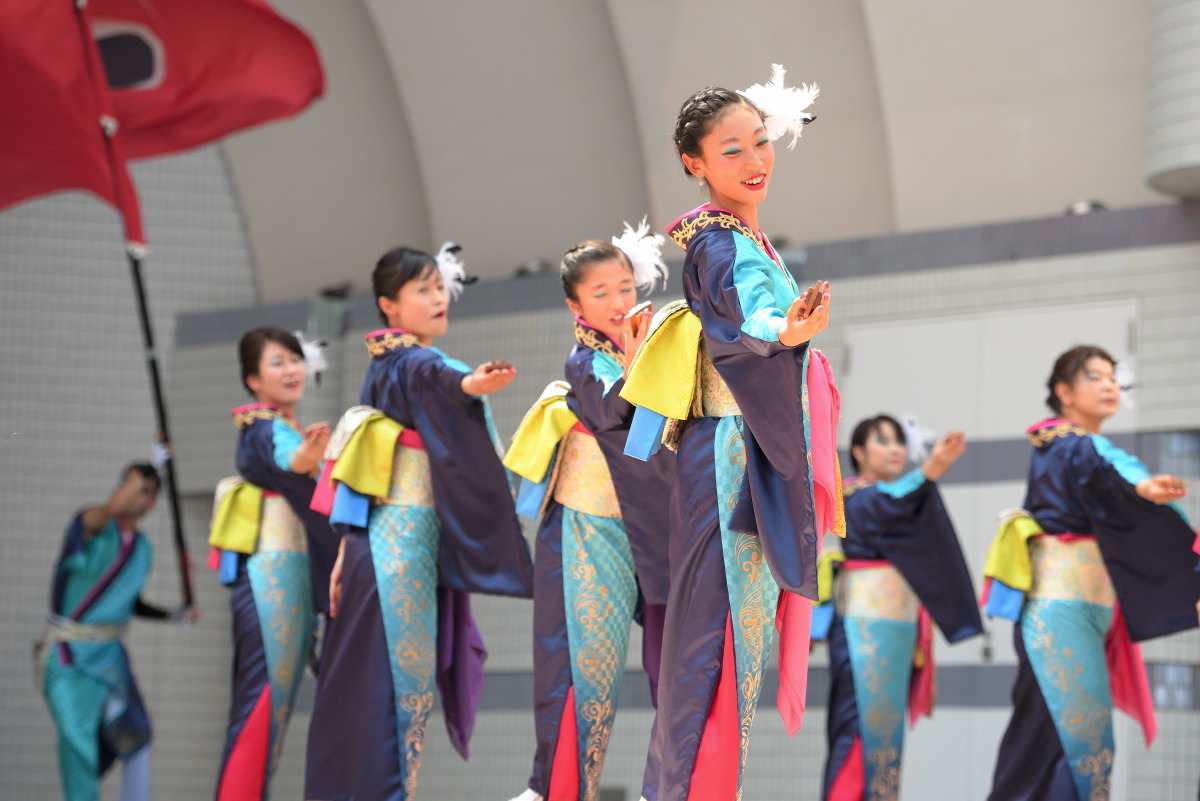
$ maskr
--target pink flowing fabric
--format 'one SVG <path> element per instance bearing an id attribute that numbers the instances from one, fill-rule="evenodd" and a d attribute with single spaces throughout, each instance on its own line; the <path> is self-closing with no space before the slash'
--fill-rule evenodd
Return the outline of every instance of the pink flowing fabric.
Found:
<path id="1" fill-rule="evenodd" d="M 336 460 L 326 460 L 319 475 L 310 503 L 310 508 L 328 517 L 331 513 L 335 496 L 335 485 L 330 475 L 336 464 Z"/>
<path id="2" fill-rule="evenodd" d="M 821 536 L 836 529 L 838 495 L 837 456 L 837 427 L 840 416 L 840 398 L 828 360 L 820 351 L 811 350 L 806 375 L 810 441 L 809 452 L 819 549 Z M 780 682 L 776 703 L 789 736 L 794 736 L 801 728 L 806 701 L 812 608 L 812 601 L 781 591 L 776 614 L 776 624 L 780 642 L 779 666 Z"/>
<path id="3" fill-rule="evenodd" d="M 727 620 L 720 677 L 706 720 L 690 780 L 687 801 L 727 801 L 737 796 L 741 732 L 738 708 L 738 696 L 731 616 L 727 615 Z"/>
<path id="4" fill-rule="evenodd" d="M 550 784 L 547 795 L 548 801 L 578 801 L 580 785 L 578 747 L 578 732 L 575 711 L 574 687 L 568 687 L 561 718 L 557 742 L 551 769 Z"/>
<path id="5" fill-rule="evenodd" d="M 861 738 L 856 737 L 838 774 L 832 785 L 827 801 L 862 801 L 865 797 L 865 767 L 862 749 Z"/>
<path id="6" fill-rule="evenodd" d="M 1127 714 L 1139 723 L 1142 729 L 1147 748 L 1152 744 L 1157 732 L 1157 724 L 1147 676 L 1139 645 L 1131 641 L 1118 600 L 1114 604 L 1112 624 L 1106 638 L 1105 647 L 1110 686 L 1114 706 Z"/>
<path id="7" fill-rule="evenodd" d="M 933 651 L 933 635 L 931 615 L 922 605 L 918 614 L 918 632 L 916 650 L 922 656 L 921 665 L 915 665 L 910 681 L 909 700 L 909 726 L 914 725 L 920 716 L 931 717 L 935 701 L 936 669 Z"/>

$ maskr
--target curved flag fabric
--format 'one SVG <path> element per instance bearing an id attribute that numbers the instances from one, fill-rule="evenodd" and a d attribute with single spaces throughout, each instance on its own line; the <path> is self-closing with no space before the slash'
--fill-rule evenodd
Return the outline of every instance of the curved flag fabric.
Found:
<path id="1" fill-rule="evenodd" d="M 139 246 L 145 243 L 135 191 L 126 171 L 115 120 L 99 58 L 88 32 L 86 5 L 79 9 L 72 0 L 6 0 L 0 8 L 0 107 L 5 121 L 0 126 L 0 209 L 48 193 L 73 189 L 89 191 L 115 208 L 123 215 L 127 240 Z"/>
<path id="2" fill-rule="evenodd" d="M 129 158 L 144 158 L 194 148 L 242 129 L 295 114 L 324 92 L 324 77 L 317 51 L 306 34 L 259 0 L 89 0 L 92 28 L 108 78 L 113 106 L 121 127 L 122 145 Z"/>

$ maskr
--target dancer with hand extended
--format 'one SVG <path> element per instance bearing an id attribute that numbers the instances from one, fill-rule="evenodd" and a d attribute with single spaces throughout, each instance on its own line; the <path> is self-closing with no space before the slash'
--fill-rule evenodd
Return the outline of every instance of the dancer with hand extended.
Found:
<path id="1" fill-rule="evenodd" d="M 681 216 L 667 231 L 686 252 L 683 268 L 684 300 L 659 309 L 643 347 L 634 360 L 622 395 L 638 406 L 626 452 L 645 458 L 662 442 L 677 450 L 678 496 L 670 550 L 671 576 L 656 719 L 642 791 L 649 801 L 740 798 L 749 737 L 770 650 L 773 626 L 780 628 L 780 708 L 790 733 L 798 730 L 804 705 L 811 599 L 815 600 L 818 538 L 839 526 L 836 443 L 837 395 L 826 359 L 808 343 L 829 324 L 830 286 L 822 282 L 803 293 L 759 226 L 758 210 L 769 190 L 775 162 L 774 139 L 789 131 L 795 136 L 812 116 L 804 111 L 816 94 L 815 86 L 797 90 L 784 87 L 782 67 L 771 84 L 742 93 L 711 87 L 692 95 L 679 110 L 674 139 L 685 172 L 709 187 L 712 201 Z"/>
<path id="2" fill-rule="evenodd" d="M 932 627 L 935 622 L 951 644 L 983 632 L 976 597 L 962 549 L 936 483 L 967 449 L 963 432 L 951 432 L 939 440 L 921 466 L 904 474 L 910 442 L 896 418 L 880 415 L 859 422 L 852 435 L 850 453 L 857 475 L 843 482 L 846 528 L 841 554 L 829 553 L 822 557 L 822 605 L 814 614 L 813 637 L 823 636 L 821 621 L 827 621 L 831 679 L 827 723 L 829 749 L 825 769 L 823 798 L 827 801 L 894 801 L 899 797 L 905 721 L 915 723 L 919 716 L 931 716 L 935 696 Z"/>
<path id="3" fill-rule="evenodd" d="M 532 593 L 533 571 L 484 397 L 510 384 L 516 372 L 509 362 L 488 362 L 472 370 L 433 347 L 433 340 L 447 332 L 449 300 L 460 291 L 465 274 L 452 246 L 436 256 L 402 246 L 383 254 L 371 278 L 378 309 L 388 327 L 366 335 L 371 359 L 358 406 L 346 413 L 332 436 L 314 504 L 322 507 L 334 482 L 331 519 L 345 530 L 330 586 L 332 623 L 325 647 L 310 729 L 305 798 L 398 801 L 414 797 L 436 682 L 452 743 L 465 758 L 482 686 L 484 647 L 469 610 L 469 591 L 528 598 Z"/>

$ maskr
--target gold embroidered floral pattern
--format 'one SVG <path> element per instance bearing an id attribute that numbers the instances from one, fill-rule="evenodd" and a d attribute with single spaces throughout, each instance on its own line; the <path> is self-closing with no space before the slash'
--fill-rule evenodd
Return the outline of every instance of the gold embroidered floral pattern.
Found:
<path id="1" fill-rule="evenodd" d="M 1090 781 L 1088 801 L 1106 801 L 1110 798 L 1113 751 L 1106 743 L 1111 722 L 1111 706 L 1090 694 L 1081 680 L 1085 667 L 1084 660 L 1069 646 L 1058 647 L 1056 634 L 1042 614 L 1045 604 L 1031 601 L 1023 611 L 1022 630 L 1031 656 L 1040 657 L 1038 681 L 1052 708 L 1059 707 L 1056 723 L 1061 735 L 1065 733 L 1089 749 L 1086 755 L 1073 755 L 1067 748 L 1067 757 L 1074 771 Z M 1054 704 L 1048 696 L 1047 688 L 1058 696 Z M 1103 655 L 1097 655 L 1099 662 L 1092 667 L 1103 666 Z"/>
<path id="2" fill-rule="evenodd" d="M 575 339 L 577 343 L 592 350 L 607 355 L 620 365 L 625 366 L 625 354 L 611 339 L 592 328 L 575 321 Z"/>
<path id="3" fill-rule="evenodd" d="M 704 210 L 680 220 L 678 224 L 669 231 L 670 238 L 682 248 L 686 249 L 691 240 L 701 231 L 714 225 L 726 230 L 734 230 L 750 239 L 766 250 L 761 237 L 744 222 L 734 214 L 723 210 L 710 209 Z"/>
<path id="4" fill-rule="evenodd" d="M 842 617 L 861 617 L 909 623 L 916 623 L 920 604 L 918 598 L 897 569 L 889 564 L 877 567 L 839 571 L 836 583 L 836 609 Z"/>
<path id="5" fill-rule="evenodd" d="M 741 413 L 733 394 L 716 369 L 710 357 L 705 338 L 701 336 L 697 359 L 697 379 L 692 411 L 693 417 L 723 417 L 737 415 Z"/>
<path id="6" fill-rule="evenodd" d="M 594 437 L 572 429 L 564 436 L 556 462 L 553 496 L 555 500 L 567 507 L 586 514 L 610 518 L 620 517 L 620 509 L 608 465 Z"/>
<path id="7" fill-rule="evenodd" d="M 234 422 L 238 430 L 241 430 L 260 420 L 272 420 L 278 418 L 283 418 L 281 411 L 275 407 L 265 406 L 260 406 L 253 408 L 236 410 L 233 412 Z"/>
<path id="8" fill-rule="evenodd" d="M 876 640 L 871 626 L 857 626 L 858 642 L 853 646 L 856 666 L 861 665 L 861 681 L 867 692 L 869 700 L 860 710 L 861 726 L 877 738 L 879 746 L 865 749 L 864 758 L 871 781 L 866 790 L 866 798 L 870 801 L 897 801 L 900 780 L 900 754 L 898 739 L 902 734 L 904 714 L 883 691 L 893 681 L 892 666 L 884 648 Z"/>
<path id="9" fill-rule="evenodd" d="M 584 771 L 583 776 L 585 792 L 582 801 L 594 801 L 599 793 L 599 782 L 615 716 L 615 711 L 611 697 L 600 700 L 589 701 L 582 706 L 581 717 L 591 728 L 585 747 L 583 763 Z"/>
<path id="10" fill-rule="evenodd" d="M 308 588 L 308 569 L 306 560 L 299 554 L 286 551 L 260 552 L 250 557 L 248 572 L 256 603 L 271 692 L 271 717 L 267 775 L 272 775 L 279 762 L 296 689 L 302 677 L 303 666 L 311 643 L 312 629 L 311 597 Z"/>
<path id="11" fill-rule="evenodd" d="M 615 698 L 624 664 L 627 630 L 636 595 L 632 574 L 632 558 L 626 542 L 614 542 L 613 535 L 624 537 L 622 529 L 611 531 L 591 521 L 588 516 L 567 510 L 564 514 L 563 538 L 564 555 L 563 568 L 569 580 L 563 582 L 573 619 L 567 624 L 573 652 L 573 679 L 577 709 L 584 739 L 579 765 L 583 801 L 594 801 L 599 791 L 599 780 L 615 716 Z M 619 565 L 623 564 L 627 579 L 622 583 Z"/>
<path id="12" fill-rule="evenodd" d="M 419 339 L 413 334 L 396 330 L 386 330 L 366 336 L 366 345 L 370 355 L 375 359 L 395 350 L 403 348 L 422 347 Z"/>
<path id="13" fill-rule="evenodd" d="M 1027 434 L 1029 440 L 1034 447 L 1042 447 L 1057 439 L 1061 438 L 1087 435 L 1088 433 L 1085 429 L 1074 423 L 1065 422 L 1037 429 Z"/>
<path id="14" fill-rule="evenodd" d="M 387 499 L 376 499 L 378 504 L 427 508 L 435 508 L 429 459 L 425 450 L 405 447 L 398 444 L 396 448 L 392 475 Z"/>
<path id="15" fill-rule="evenodd" d="M 1029 548 L 1033 579 L 1029 598 L 1075 601 L 1083 601 L 1107 607 L 1115 606 L 1115 590 L 1096 541 L 1091 539 L 1067 540 L 1054 536 L 1038 536 L 1029 540 Z"/>
<path id="16" fill-rule="evenodd" d="M 844 539 L 847 535 L 847 526 L 845 514 L 844 493 L 843 488 L 842 473 L 840 465 L 840 456 L 835 452 L 834 456 L 835 478 L 835 501 L 836 505 L 835 514 L 834 533 L 838 536 Z"/>
<path id="17" fill-rule="evenodd" d="M 736 550 L 742 571 L 746 574 L 748 587 L 737 614 L 737 622 L 741 629 L 743 645 L 750 657 L 744 667 L 740 684 L 741 695 L 746 701 L 740 719 L 740 769 L 744 769 L 748 760 L 749 739 L 755 711 L 762 687 L 767 627 L 771 625 L 771 617 L 767 611 L 762 575 L 764 571 L 764 558 L 761 542 L 756 534 L 742 534 L 737 537 Z"/>
<path id="18" fill-rule="evenodd" d="M 434 693 L 430 692 L 405 692 L 400 699 L 400 706 L 411 715 L 409 725 L 404 733 L 403 746 L 405 753 L 405 797 L 410 799 L 415 798 L 418 782 L 418 776 L 422 755 L 427 721 L 433 707 Z"/>
<path id="19" fill-rule="evenodd" d="M 306 533 L 302 523 L 289 504 L 282 496 L 268 495 L 263 498 L 260 532 L 256 552 L 260 553 L 271 552 L 284 552 L 307 553 Z"/>

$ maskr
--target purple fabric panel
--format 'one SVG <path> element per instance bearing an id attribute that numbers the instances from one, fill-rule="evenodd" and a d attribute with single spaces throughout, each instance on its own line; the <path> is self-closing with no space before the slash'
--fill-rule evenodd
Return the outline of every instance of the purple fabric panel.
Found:
<path id="1" fill-rule="evenodd" d="M 562 572 L 562 505 L 553 502 L 539 525 L 535 557 L 533 659 L 536 749 L 529 787 L 545 797 L 548 793 L 550 778 L 567 691 L 571 685 L 571 669 Z"/>
<path id="2" fill-rule="evenodd" d="M 305 771 L 305 798 L 351 801 L 402 801 L 404 797 L 402 766 L 398 763 L 399 746 L 391 670 L 369 542 L 365 536 L 350 536 L 346 542 L 343 564 L 342 593 L 336 622 L 328 630 L 322 658 L 322 668 L 310 724 Z"/>
<path id="3" fill-rule="evenodd" d="M 238 578 L 229 590 L 229 598 L 234 648 L 230 705 L 226 739 L 216 786 L 220 788 L 230 754 L 264 687 L 269 681 L 267 662 L 255 599 L 245 565 L 243 559 Z"/>
<path id="4" fill-rule="evenodd" d="M 469 593 L 439 587 L 438 592 L 437 677 L 445 723 L 450 741 L 464 760 L 469 757 L 469 744 L 484 683 L 484 665 L 487 653 L 482 637 L 471 614 Z"/>
<path id="5" fill-rule="evenodd" d="M 643 640 L 642 645 L 642 664 L 648 678 L 652 705 L 657 707 L 657 702 L 662 654 L 662 646 L 667 604 L 643 604 L 642 611 Z"/>
<path id="6" fill-rule="evenodd" d="M 690 422 L 682 438 L 677 460 L 681 505 L 678 536 L 672 538 L 670 554 L 672 592 L 667 605 L 663 637 L 655 737 L 642 792 L 648 801 L 686 801 L 690 780 L 710 706 L 720 676 L 726 623 L 730 611 L 721 541 L 713 457 L 717 418 L 705 418 Z"/>

